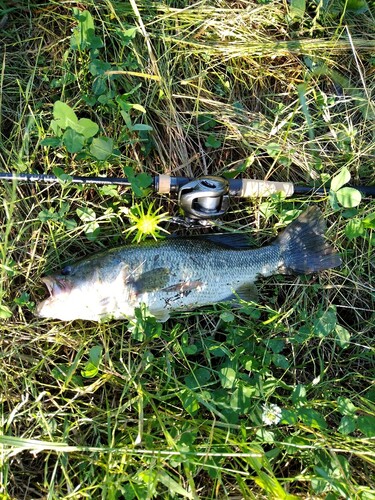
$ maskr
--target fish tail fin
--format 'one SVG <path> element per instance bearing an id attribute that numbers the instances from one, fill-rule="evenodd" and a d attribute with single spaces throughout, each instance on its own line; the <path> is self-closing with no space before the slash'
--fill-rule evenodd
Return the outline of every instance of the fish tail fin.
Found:
<path id="1" fill-rule="evenodd" d="M 341 266 L 342 261 L 338 253 L 326 241 L 324 235 L 326 228 L 326 224 L 319 209 L 315 207 L 310 207 L 288 226 L 278 237 L 274 243 L 281 247 L 282 259 L 282 264 L 279 272 L 286 274 L 307 274 Z"/>

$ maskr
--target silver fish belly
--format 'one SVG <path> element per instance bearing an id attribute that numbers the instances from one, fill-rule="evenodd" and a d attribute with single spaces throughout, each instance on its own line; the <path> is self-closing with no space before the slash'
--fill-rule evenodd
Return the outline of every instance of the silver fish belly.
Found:
<path id="1" fill-rule="evenodd" d="M 166 321 L 172 311 L 189 310 L 214 303 L 242 299 L 251 300 L 256 297 L 255 281 L 260 276 L 268 276 L 278 273 L 311 273 L 338 266 L 342 263 L 340 257 L 324 240 L 325 223 L 319 210 L 311 207 L 285 229 L 272 244 L 258 249 L 249 249 L 246 237 L 233 235 L 210 235 L 200 238 L 170 238 L 157 243 L 125 246 L 91 256 L 67 267 L 61 273 L 43 278 L 51 296 L 37 306 L 38 316 L 66 320 L 83 319 L 95 321 L 112 318 L 117 319 L 133 317 L 135 309 L 143 304 L 161 321 Z"/>

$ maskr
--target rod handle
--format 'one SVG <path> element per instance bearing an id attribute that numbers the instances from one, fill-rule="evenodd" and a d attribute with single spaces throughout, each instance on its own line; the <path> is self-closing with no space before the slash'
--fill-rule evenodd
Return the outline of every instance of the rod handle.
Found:
<path id="1" fill-rule="evenodd" d="M 286 197 L 292 196 L 294 192 L 294 188 L 293 183 L 287 182 L 264 181 L 260 180 L 248 179 L 242 179 L 242 185 L 240 190 L 238 196 L 246 198 L 255 197 L 267 197 L 273 194 L 280 193 L 284 193 Z"/>

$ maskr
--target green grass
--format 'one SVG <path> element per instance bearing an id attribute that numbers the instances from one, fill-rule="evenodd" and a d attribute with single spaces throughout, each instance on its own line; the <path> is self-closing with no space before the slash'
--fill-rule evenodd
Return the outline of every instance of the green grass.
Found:
<path id="1" fill-rule="evenodd" d="M 64 182 L 57 186 L 1 184 L 0 232 L 0 344 L 0 495 L 5 499 L 34 498 L 203 498 L 348 498 L 375 499 L 374 278 L 374 200 L 365 199 L 355 208 L 343 208 L 336 196 L 232 202 L 231 210 L 220 223 L 222 230 L 248 230 L 259 245 L 268 241 L 303 208 L 318 203 L 329 223 L 328 237 L 342 253 L 343 267 L 308 277 L 275 277 L 259 282 L 260 302 L 232 310 L 220 305 L 180 314 L 161 326 L 144 313 L 135 321 L 102 324 L 40 320 L 33 315 L 34 304 L 44 296 L 39 277 L 81 256 L 126 242 L 130 208 L 141 201 L 122 189 L 78 187 Z M 194 176 L 225 173 L 301 183 L 326 183 L 345 166 L 354 184 L 374 185 L 375 116 L 372 98 L 375 83 L 374 6 L 359 2 L 260 2 L 219 0 L 150 2 L 80 1 L 77 6 L 90 12 L 95 25 L 95 39 L 88 18 L 79 22 L 70 2 L 0 2 L 0 169 L 82 175 L 123 175 L 123 167 L 134 173 L 136 186 L 145 194 L 147 186 L 140 173 Z M 83 142 L 76 134 L 51 126 L 56 100 L 68 104 L 79 118 L 89 118 L 100 130 Z M 176 200 L 147 195 L 142 202 L 171 215 L 179 215 Z M 267 426 L 264 419 L 275 404 L 282 410 L 281 420 Z M 169 232 L 200 233 L 167 223 Z"/>

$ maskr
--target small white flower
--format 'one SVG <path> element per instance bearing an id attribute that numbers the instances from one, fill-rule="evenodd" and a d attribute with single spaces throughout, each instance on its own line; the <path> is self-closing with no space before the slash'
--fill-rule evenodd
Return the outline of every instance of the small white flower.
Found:
<path id="1" fill-rule="evenodd" d="M 263 407 L 262 420 L 265 425 L 274 425 L 278 424 L 281 419 L 282 415 L 282 411 L 280 407 L 275 404 L 264 404 Z"/>

